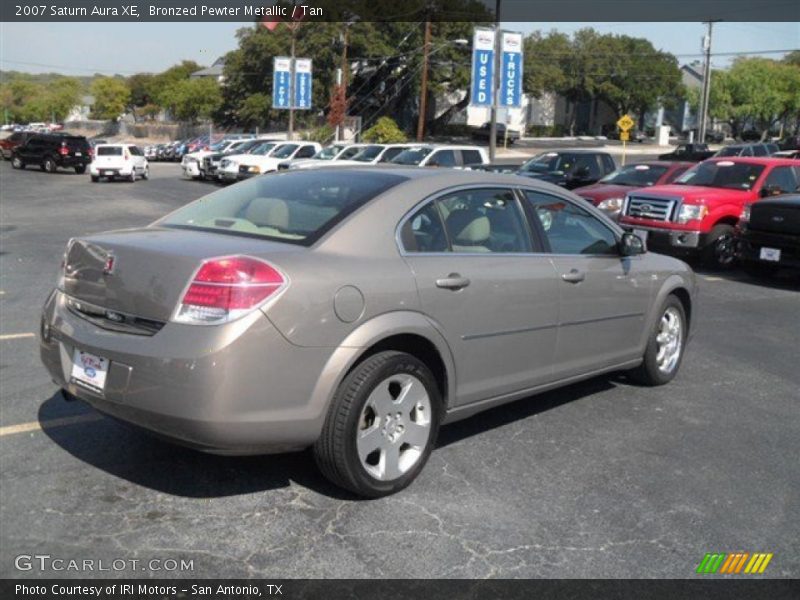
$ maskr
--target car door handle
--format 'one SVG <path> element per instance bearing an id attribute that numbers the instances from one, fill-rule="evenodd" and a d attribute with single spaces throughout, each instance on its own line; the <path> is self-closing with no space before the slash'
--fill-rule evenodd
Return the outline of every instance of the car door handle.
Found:
<path id="1" fill-rule="evenodd" d="M 581 271 L 577 269 L 572 269 L 570 272 L 562 274 L 561 277 L 563 281 L 571 283 L 579 283 L 585 280 L 585 272 Z"/>
<path id="2" fill-rule="evenodd" d="M 445 278 L 436 279 L 436 286 L 440 288 L 455 290 L 459 290 L 467 287 L 470 283 L 470 279 L 461 276 L 457 273 L 451 273 Z"/>

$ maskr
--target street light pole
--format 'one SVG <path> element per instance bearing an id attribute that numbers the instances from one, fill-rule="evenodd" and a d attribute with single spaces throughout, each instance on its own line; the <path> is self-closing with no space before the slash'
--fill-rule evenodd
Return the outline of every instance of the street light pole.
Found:
<path id="1" fill-rule="evenodd" d="M 706 123 L 709 109 L 710 95 L 711 65 L 711 52 L 713 23 L 716 21 L 707 21 L 708 30 L 707 37 L 704 38 L 705 61 L 704 65 L 703 84 L 700 115 L 700 119 L 698 131 L 698 143 L 704 143 L 706 136 Z"/>
<path id="2" fill-rule="evenodd" d="M 418 123 L 417 130 L 417 141 L 422 142 L 424 135 L 425 122 L 427 106 L 427 97 L 428 67 L 430 46 L 431 30 L 431 23 L 428 19 L 425 24 L 423 59 L 420 95 Z"/>
<path id="3" fill-rule="evenodd" d="M 500 54 L 502 50 L 500 28 L 500 20 L 501 0 L 496 0 L 495 17 L 495 50 L 494 65 L 492 81 L 492 102 L 490 111 L 489 154 L 489 158 L 490 162 L 495 161 L 497 141 L 497 98 L 499 82 L 499 70 L 501 66 L 500 58 Z"/>

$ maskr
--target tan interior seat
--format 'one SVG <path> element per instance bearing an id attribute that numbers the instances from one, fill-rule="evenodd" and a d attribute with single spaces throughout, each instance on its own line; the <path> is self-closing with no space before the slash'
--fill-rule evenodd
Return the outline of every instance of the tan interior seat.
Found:
<path id="1" fill-rule="evenodd" d="M 451 239 L 452 248 L 453 252 L 465 252 L 478 253 L 491 252 L 488 244 L 491 233 L 491 225 L 489 219 L 484 215 L 474 210 L 462 209 L 455 209 L 448 215 L 446 222 L 446 227 Z"/>
<path id="2" fill-rule="evenodd" d="M 277 198 L 259 197 L 252 200 L 247 207 L 245 211 L 244 218 L 260 227 L 271 227 L 281 230 L 285 230 L 289 228 L 289 209 L 287 204 L 284 200 Z"/>

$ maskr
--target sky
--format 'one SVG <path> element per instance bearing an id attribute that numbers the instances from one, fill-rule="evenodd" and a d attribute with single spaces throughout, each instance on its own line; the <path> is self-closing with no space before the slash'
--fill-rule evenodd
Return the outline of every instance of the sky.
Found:
<path id="1" fill-rule="evenodd" d="M 95 73 L 128 75 L 138 72 L 160 72 L 186 58 L 208 66 L 218 57 L 236 48 L 235 30 L 252 23 L 210 23 L 206 22 L 176 23 L 0 23 L 0 69 L 24 71 L 32 73 L 55 72 L 72 75 L 91 75 Z M 504 28 L 527 33 L 535 29 L 560 31 L 571 33 L 583 27 L 593 27 L 603 33 L 625 34 L 649 39 L 656 48 L 676 54 L 682 64 L 700 59 L 700 42 L 706 27 L 699 23 L 505 23 Z M 714 25 L 713 51 L 721 53 L 800 49 L 800 22 L 762 23 L 721 22 Z M 711 60 L 714 67 L 725 67 L 734 57 L 720 55 Z M 772 58 L 780 58 L 781 54 L 763 54 Z"/>

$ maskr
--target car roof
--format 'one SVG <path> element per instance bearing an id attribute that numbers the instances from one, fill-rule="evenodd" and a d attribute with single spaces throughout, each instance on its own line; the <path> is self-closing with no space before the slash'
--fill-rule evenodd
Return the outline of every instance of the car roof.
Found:
<path id="1" fill-rule="evenodd" d="M 564 148 L 566 149 L 548 150 L 543 150 L 538 154 L 536 156 L 544 154 L 544 155 L 551 154 L 594 154 L 609 155 L 608 151 L 599 150 L 595 150 L 583 148 L 574 149 Z"/>
<path id="2" fill-rule="evenodd" d="M 718 162 L 723 161 L 728 162 L 756 164 L 766 166 L 774 165 L 789 166 L 800 166 L 800 164 L 797 159 L 774 157 L 750 157 L 732 156 L 730 157 L 712 157 L 703 162 Z"/>

